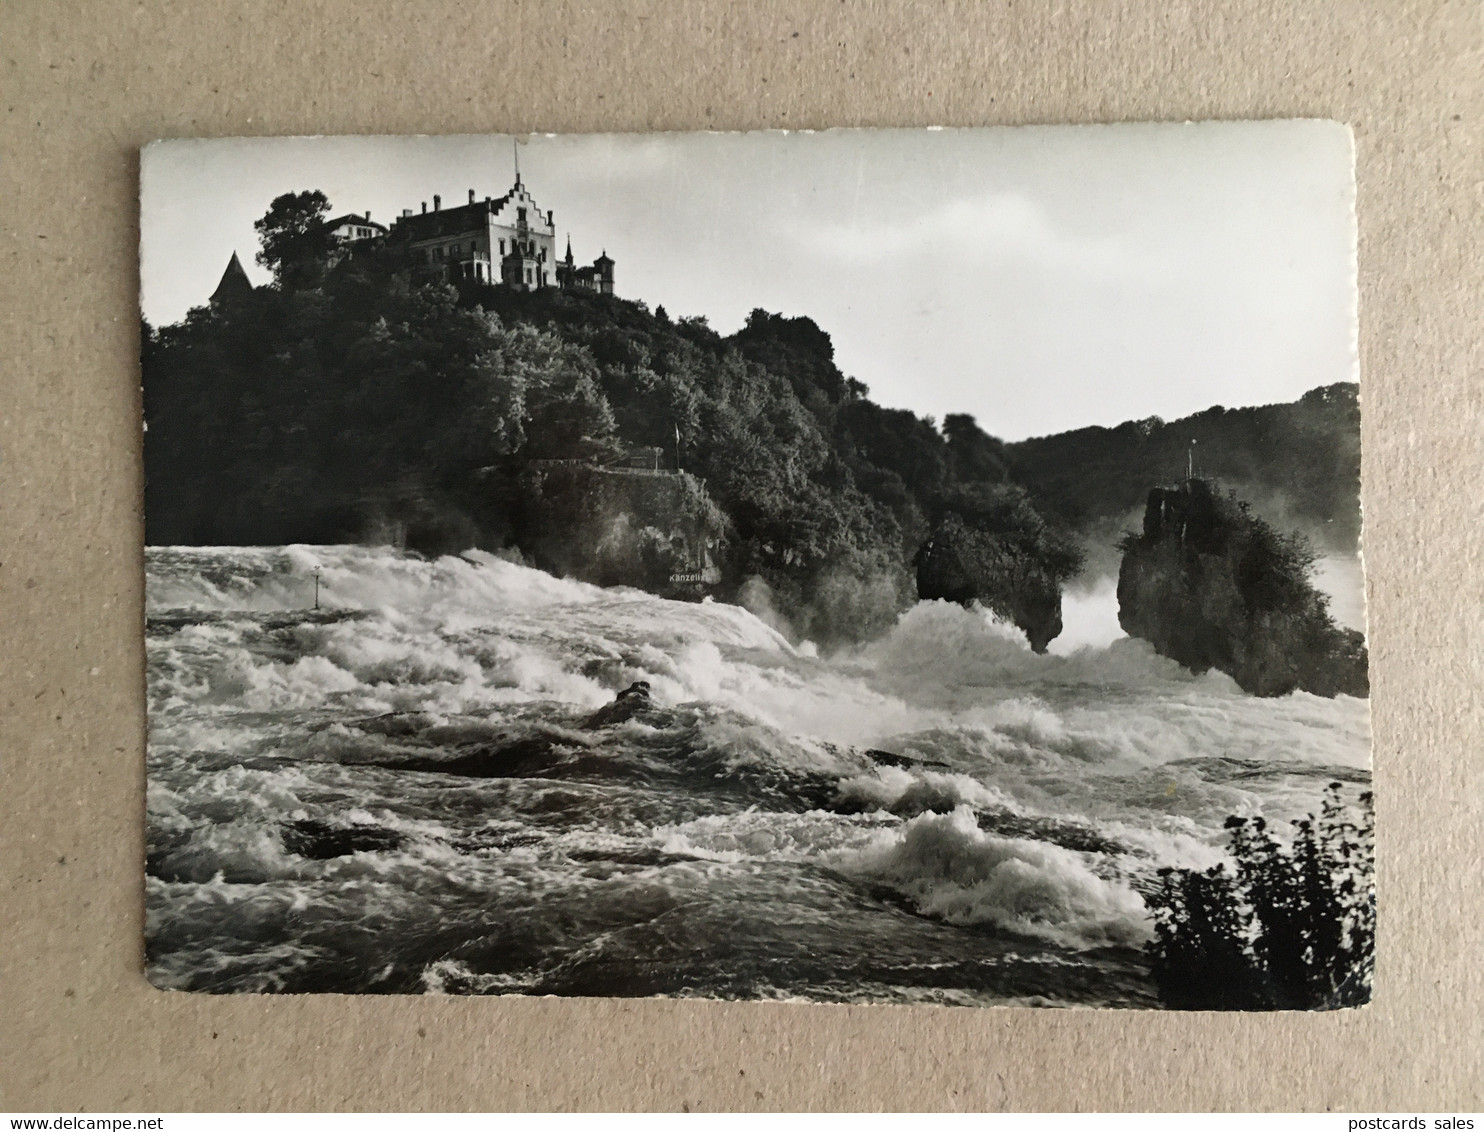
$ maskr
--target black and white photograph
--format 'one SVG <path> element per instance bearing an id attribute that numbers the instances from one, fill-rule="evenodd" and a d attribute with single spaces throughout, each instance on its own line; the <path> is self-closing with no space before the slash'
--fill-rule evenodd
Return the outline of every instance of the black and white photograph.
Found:
<path id="1" fill-rule="evenodd" d="M 1362 544 L 1354 144 L 1345 124 L 1291 121 L 687 134 L 249 138 L 157 141 L 141 153 L 140 229 L 148 727 L 144 961 L 152 984 L 173 991 L 642 997 L 842 1003 L 1259 1011 L 1343 1009 L 1371 1001 L 1375 927 L 1369 688 Z"/>

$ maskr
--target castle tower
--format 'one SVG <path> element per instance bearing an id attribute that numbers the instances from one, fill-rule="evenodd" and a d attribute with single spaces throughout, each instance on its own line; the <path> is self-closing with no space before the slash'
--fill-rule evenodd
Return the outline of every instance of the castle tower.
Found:
<path id="1" fill-rule="evenodd" d="M 209 301 L 211 305 L 215 306 L 241 298 L 252 293 L 254 288 L 243 267 L 236 252 L 234 251 L 217 287 L 210 297 Z"/>
<path id="2" fill-rule="evenodd" d="M 595 275 L 596 288 L 601 294 L 610 295 L 614 294 L 614 260 L 606 255 L 606 248 L 593 263 Z"/>

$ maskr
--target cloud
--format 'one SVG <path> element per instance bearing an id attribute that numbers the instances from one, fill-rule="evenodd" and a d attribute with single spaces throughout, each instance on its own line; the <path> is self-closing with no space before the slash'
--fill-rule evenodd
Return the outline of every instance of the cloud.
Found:
<path id="1" fill-rule="evenodd" d="M 976 263 L 998 267 L 1008 260 L 1027 262 L 1089 278 L 1104 279 L 1151 272 L 1149 252 L 1140 252 L 1119 234 L 1080 236 L 1055 225 L 1045 209 L 1027 196 L 1007 191 L 946 201 L 918 211 L 842 219 L 799 226 L 792 235 L 808 253 L 850 266 L 880 266 L 896 260 L 952 261 L 958 268 Z"/>

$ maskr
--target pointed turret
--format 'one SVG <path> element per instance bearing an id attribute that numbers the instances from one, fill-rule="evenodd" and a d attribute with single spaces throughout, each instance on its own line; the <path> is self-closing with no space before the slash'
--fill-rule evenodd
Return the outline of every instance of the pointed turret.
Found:
<path id="1" fill-rule="evenodd" d="M 252 293 L 254 289 L 235 251 L 234 251 L 219 283 L 209 300 L 214 305 L 234 300 Z"/>

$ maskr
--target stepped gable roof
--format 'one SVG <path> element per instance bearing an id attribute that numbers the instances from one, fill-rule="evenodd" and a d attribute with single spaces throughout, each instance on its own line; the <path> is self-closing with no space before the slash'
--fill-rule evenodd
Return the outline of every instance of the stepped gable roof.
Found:
<path id="1" fill-rule="evenodd" d="M 415 240 L 432 239 L 484 228 L 486 215 L 498 215 L 525 186 L 518 184 L 502 196 L 451 207 L 399 217 L 395 221 L 398 231 Z M 540 215 L 546 213 L 532 202 Z"/>
<path id="2" fill-rule="evenodd" d="M 384 234 L 389 230 L 386 226 L 372 220 L 367 216 L 351 213 L 334 218 L 325 222 L 325 227 L 332 230 L 344 224 L 351 224 L 369 226 Z"/>
<path id="3" fill-rule="evenodd" d="M 251 293 L 254 288 L 244 269 L 236 252 L 234 251 L 217 287 L 210 297 L 210 302 L 218 302 Z"/>

